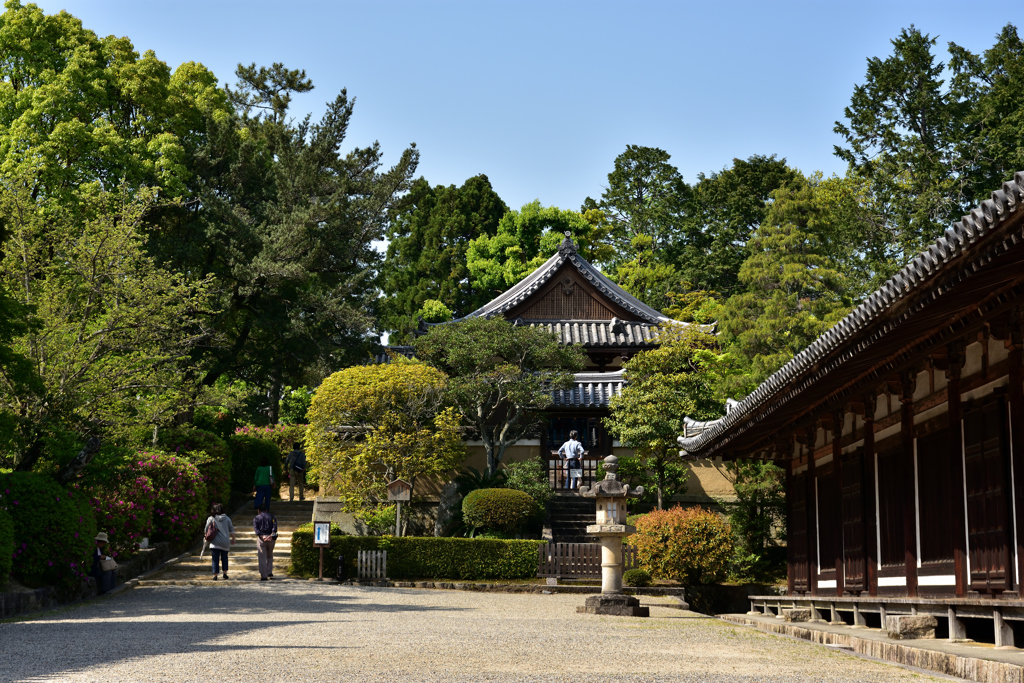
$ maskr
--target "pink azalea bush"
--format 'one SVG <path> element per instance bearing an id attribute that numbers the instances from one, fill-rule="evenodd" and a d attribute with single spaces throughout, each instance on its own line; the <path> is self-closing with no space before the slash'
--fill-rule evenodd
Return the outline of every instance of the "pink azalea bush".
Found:
<path id="1" fill-rule="evenodd" d="M 168 541 L 176 545 L 191 541 L 199 531 L 205 516 L 207 494 L 202 475 L 196 466 L 185 457 L 175 454 L 157 451 L 141 451 L 138 455 L 137 466 L 140 473 L 150 479 L 156 493 L 153 510 L 151 538 L 155 541 Z"/>
<path id="2" fill-rule="evenodd" d="M 82 489 L 88 496 L 96 518 L 98 530 L 107 532 L 110 541 L 109 548 L 111 556 L 123 560 L 137 552 L 141 540 L 151 534 L 154 508 L 157 496 L 152 480 L 143 471 L 142 461 L 136 457 L 130 461 L 126 467 L 117 470 L 103 483 Z"/>

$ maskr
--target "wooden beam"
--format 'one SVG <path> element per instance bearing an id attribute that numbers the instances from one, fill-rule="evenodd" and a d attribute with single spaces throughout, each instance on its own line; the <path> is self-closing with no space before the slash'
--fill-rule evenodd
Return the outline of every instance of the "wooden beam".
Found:
<path id="1" fill-rule="evenodd" d="M 1015 316 L 1014 322 L 1004 343 L 1009 352 L 1008 363 L 1009 389 L 1008 393 L 1009 407 L 1008 411 L 1010 438 L 1010 448 L 1014 495 L 1011 499 L 1015 521 L 1016 539 L 1013 549 L 1017 559 L 1018 571 L 1014 579 L 1018 593 L 1024 585 L 1024 519 L 1024 389 L 1022 367 L 1024 360 L 1024 335 L 1022 335 L 1019 318 Z"/>

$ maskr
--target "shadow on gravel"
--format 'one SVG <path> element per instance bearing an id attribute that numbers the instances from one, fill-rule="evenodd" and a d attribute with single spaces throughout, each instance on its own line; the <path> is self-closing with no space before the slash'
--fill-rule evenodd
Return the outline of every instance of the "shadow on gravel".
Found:
<path id="1" fill-rule="evenodd" d="M 95 666 L 170 654 L 194 654 L 253 650 L 254 646 L 223 645 L 209 642 L 261 629 L 324 624 L 322 619 L 301 619 L 304 615 L 344 614 L 343 618 L 332 618 L 331 623 L 346 629 L 363 614 L 386 612 L 463 611 L 457 608 L 379 604 L 358 596 L 304 595 L 300 592 L 273 590 L 262 586 L 213 589 L 198 587 L 170 587 L 138 588 L 120 595 L 84 604 L 75 609 L 42 616 L 37 619 L 0 624 L 0 679 L 5 681 L 50 680 Z M 328 646 L 274 642 L 269 640 L 254 649 L 302 649 L 333 651 L 353 648 L 346 646 Z M 246 615 L 245 619 L 234 621 L 218 619 L 218 615 Z M 299 619 L 272 619 L 273 614 L 293 615 Z"/>

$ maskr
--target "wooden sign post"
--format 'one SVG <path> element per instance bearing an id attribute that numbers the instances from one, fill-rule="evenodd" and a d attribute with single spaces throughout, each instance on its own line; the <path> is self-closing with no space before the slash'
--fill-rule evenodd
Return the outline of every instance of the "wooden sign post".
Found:
<path id="1" fill-rule="evenodd" d="M 401 514 L 401 507 L 402 501 L 411 501 L 411 495 L 412 485 L 404 480 L 398 479 L 387 485 L 388 497 L 388 501 L 396 501 L 396 531 L 395 535 L 400 537 L 402 535 Z"/>
<path id="2" fill-rule="evenodd" d="M 320 548 L 319 567 L 319 576 L 318 581 L 323 581 L 323 566 L 324 548 L 329 547 L 330 521 L 318 521 L 314 523 L 314 547 Z"/>

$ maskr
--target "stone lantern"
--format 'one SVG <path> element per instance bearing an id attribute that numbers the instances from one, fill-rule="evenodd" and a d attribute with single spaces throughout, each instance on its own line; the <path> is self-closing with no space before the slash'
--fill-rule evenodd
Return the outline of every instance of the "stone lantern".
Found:
<path id="1" fill-rule="evenodd" d="M 592 487 L 582 486 L 579 490 L 580 495 L 586 498 L 596 498 L 596 524 L 587 526 L 587 534 L 598 538 L 602 548 L 602 594 L 588 597 L 585 606 L 576 609 L 581 613 L 602 614 L 620 616 L 649 616 L 649 607 L 640 607 L 638 599 L 622 594 L 623 559 L 622 548 L 622 538 L 635 533 L 635 528 L 626 524 L 626 503 L 628 498 L 636 498 L 643 494 L 643 486 L 632 491 L 617 478 L 618 458 L 611 454 L 604 459 L 605 478 L 595 483 Z"/>

